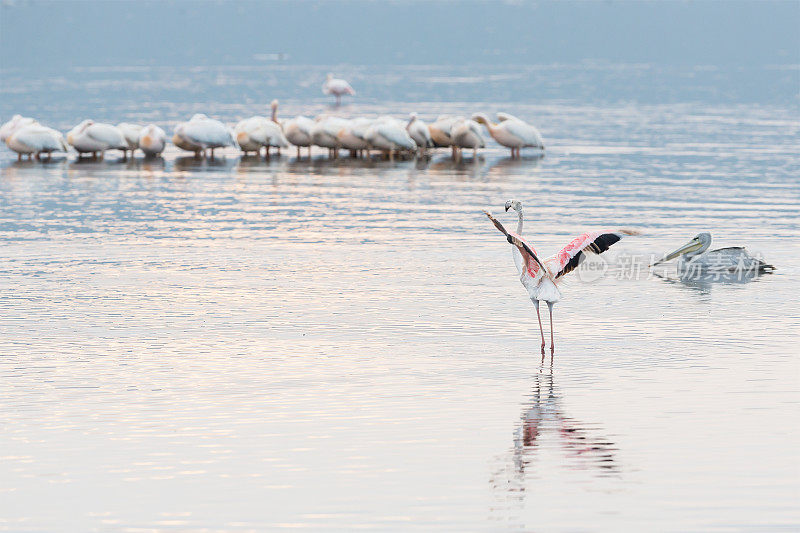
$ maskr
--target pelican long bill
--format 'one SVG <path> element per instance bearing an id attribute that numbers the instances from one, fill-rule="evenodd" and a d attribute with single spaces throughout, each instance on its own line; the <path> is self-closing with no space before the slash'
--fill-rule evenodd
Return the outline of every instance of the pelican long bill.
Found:
<path id="1" fill-rule="evenodd" d="M 684 254 L 700 249 L 703 245 L 703 244 L 698 237 L 695 237 L 682 246 L 666 255 L 661 259 L 649 265 L 652 267 L 671 260 Z"/>

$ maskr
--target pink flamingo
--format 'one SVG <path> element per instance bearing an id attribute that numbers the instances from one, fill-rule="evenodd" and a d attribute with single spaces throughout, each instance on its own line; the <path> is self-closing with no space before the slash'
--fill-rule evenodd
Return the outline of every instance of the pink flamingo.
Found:
<path id="1" fill-rule="evenodd" d="M 601 254 L 626 235 L 638 235 L 636 231 L 624 229 L 613 231 L 599 231 L 583 233 L 574 239 L 557 253 L 541 261 L 533 248 L 517 233 L 509 233 L 501 223 L 488 212 L 484 211 L 487 216 L 515 248 L 515 262 L 520 273 L 520 281 L 527 291 L 536 308 L 542 343 L 541 348 L 542 358 L 545 354 L 545 341 L 539 308 L 540 301 L 545 301 L 549 307 L 551 342 L 551 358 L 554 354 L 553 305 L 560 300 L 562 295 L 557 286 L 561 277 L 578 267 L 585 258 L 587 253 Z M 522 231 L 522 207 L 520 202 L 513 200 L 506 202 L 505 209 L 514 208 L 519 214 L 518 232 Z M 521 260 L 517 260 L 517 250 Z"/>
<path id="2" fill-rule="evenodd" d="M 332 94 L 335 96 L 337 106 L 341 105 L 341 99 L 343 95 L 355 95 L 356 93 L 346 80 L 333 77 L 333 74 L 329 73 L 326 78 L 326 80 L 323 84 L 322 89 L 323 94 L 329 95 Z"/>

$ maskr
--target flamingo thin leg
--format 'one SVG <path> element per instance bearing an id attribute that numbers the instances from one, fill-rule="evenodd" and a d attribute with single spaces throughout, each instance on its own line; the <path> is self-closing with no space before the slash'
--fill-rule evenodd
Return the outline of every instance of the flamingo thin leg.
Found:
<path id="1" fill-rule="evenodd" d="M 539 300 L 532 299 L 536 309 L 538 322 L 539 323 L 541 338 L 541 353 L 544 358 L 545 352 L 545 341 L 542 324 L 539 307 Z"/>
<path id="2" fill-rule="evenodd" d="M 553 322 L 553 315 L 552 317 L 553 303 L 551 302 L 547 302 L 549 310 L 550 320 L 551 345 L 551 359 L 554 353 L 554 345 Z"/>

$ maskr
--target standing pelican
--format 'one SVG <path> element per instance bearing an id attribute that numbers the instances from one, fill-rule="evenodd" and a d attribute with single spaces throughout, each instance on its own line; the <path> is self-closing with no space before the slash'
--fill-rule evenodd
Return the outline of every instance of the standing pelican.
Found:
<path id="1" fill-rule="evenodd" d="M 428 126 L 421 120 L 417 117 L 417 113 L 411 113 L 406 128 L 410 137 L 414 140 L 420 152 L 424 154 L 427 148 L 433 147 L 434 145 Z"/>
<path id="2" fill-rule="evenodd" d="M 29 158 L 34 154 L 36 159 L 40 159 L 42 153 L 47 153 L 49 159 L 53 151 L 62 151 L 66 152 L 68 148 L 61 133 L 51 128 L 42 125 L 38 123 L 33 123 L 18 129 L 6 139 L 6 143 L 11 150 L 17 152 L 19 161 L 23 154 L 27 154 Z"/>
<path id="3" fill-rule="evenodd" d="M 270 147 L 275 145 L 279 149 L 282 147 L 288 147 L 289 144 L 277 119 L 277 111 L 278 103 L 276 99 L 271 104 L 272 114 L 270 119 L 260 116 L 256 116 L 240 121 L 234 129 L 234 134 L 238 145 L 245 154 L 249 151 L 255 151 L 257 156 L 262 146 L 266 147 L 265 155 L 268 159 L 270 155 Z"/>
<path id="4" fill-rule="evenodd" d="M 452 125 L 464 117 L 441 115 L 432 123 L 428 127 L 430 135 L 435 147 L 451 147 L 453 157 L 456 158 L 456 148 L 453 144 L 451 136 Z"/>
<path id="5" fill-rule="evenodd" d="M 409 135 L 404 124 L 400 121 L 391 117 L 379 117 L 367 130 L 365 136 L 371 148 L 378 149 L 388 153 L 389 159 L 393 161 L 395 151 L 413 151 L 417 149 L 416 143 Z"/>
<path id="6" fill-rule="evenodd" d="M 317 118 L 310 131 L 312 143 L 317 146 L 329 149 L 329 157 L 337 158 L 339 149 L 341 145 L 338 135 L 340 131 L 348 126 L 349 120 L 340 117 L 326 116 L 324 115 Z"/>
<path id="7" fill-rule="evenodd" d="M 121 131 L 131 152 L 131 157 L 133 157 L 135 150 L 139 148 L 139 137 L 142 129 L 142 125 L 123 122 L 117 125 L 117 128 Z M 127 151 L 123 151 L 124 158 L 127 158 Z"/>
<path id="8" fill-rule="evenodd" d="M 128 149 L 128 145 L 122 132 L 114 125 L 103 123 L 96 123 L 91 120 L 84 120 L 70 131 L 67 135 L 67 142 L 77 150 L 79 159 L 83 153 L 91 153 L 96 160 L 98 152 L 103 157 L 105 151 L 113 149 L 118 149 L 124 152 Z"/>
<path id="9" fill-rule="evenodd" d="M 283 125 L 283 130 L 288 141 L 297 147 L 297 158 L 300 158 L 300 147 L 308 147 L 308 151 L 309 159 L 311 156 L 311 147 L 312 143 L 311 134 L 311 130 L 314 125 L 314 121 L 308 117 L 302 116 L 298 116 L 293 119 L 287 120 Z"/>
<path id="10" fill-rule="evenodd" d="M 543 141 L 539 132 L 535 127 L 515 117 L 505 114 L 498 115 L 506 117 L 501 123 L 492 123 L 484 113 L 477 113 L 473 115 L 472 119 L 479 123 L 484 124 L 490 135 L 501 145 L 511 149 L 511 158 L 520 157 L 520 152 L 521 148 L 530 147 L 544 149 Z"/>
<path id="11" fill-rule="evenodd" d="M 325 81 L 322 86 L 322 90 L 323 94 L 328 95 L 333 94 L 335 97 L 337 106 L 341 105 L 341 97 L 344 95 L 355 95 L 356 93 L 347 81 L 343 79 L 334 78 L 332 73 L 328 73 Z"/>
<path id="12" fill-rule="evenodd" d="M 743 247 L 728 247 L 707 251 L 711 244 L 711 234 L 707 232 L 701 232 L 684 245 L 655 262 L 650 266 L 655 266 L 673 259 L 680 257 L 677 269 L 680 276 L 684 278 L 701 276 L 709 274 L 721 274 L 752 273 L 757 274 L 774 271 L 775 267 L 751 256 Z"/>
<path id="13" fill-rule="evenodd" d="M 373 119 L 361 117 L 349 120 L 347 124 L 338 132 L 337 137 L 341 146 L 350 151 L 351 156 L 356 157 L 359 153 L 368 150 L 369 144 L 366 138 L 366 134 L 369 128 L 373 123 Z"/>
<path id="14" fill-rule="evenodd" d="M 160 155 L 165 150 L 167 138 L 165 131 L 161 128 L 153 124 L 149 124 L 141 130 L 138 140 L 138 145 L 147 157 L 152 157 Z"/>
<path id="15" fill-rule="evenodd" d="M 197 155 L 204 153 L 206 149 L 210 149 L 210 157 L 214 159 L 214 149 L 234 145 L 231 131 L 221 122 L 210 118 L 203 114 L 195 114 L 189 121 L 179 124 L 175 129 L 175 134 L 173 138 L 173 143 L 180 148 L 189 151 L 193 151 Z"/>
<path id="16" fill-rule="evenodd" d="M 485 148 L 485 142 L 480 132 L 480 127 L 476 121 L 469 119 L 461 119 L 452 124 L 451 135 L 452 143 L 460 157 L 462 148 L 469 148 L 473 149 L 473 157 L 477 156 L 477 148 Z"/>
<path id="17" fill-rule="evenodd" d="M 21 128 L 27 126 L 38 123 L 35 119 L 28 117 L 24 117 L 18 114 L 16 114 L 7 122 L 0 126 L 0 142 L 4 142 L 15 132 Z"/>
<path id="18" fill-rule="evenodd" d="M 539 301 L 545 301 L 549 307 L 551 342 L 551 357 L 554 353 L 554 340 L 552 310 L 554 304 L 560 300 L 562 295 L 557 286 L 561 277 L 578 267 L 585 258 L 587 253 L 601 254 L 626 235 L 635 235 L 639 232 L 621 229 L 614 231 L 598 231 L 584 233 L 575 238 L 556 254 L 547 258 L 543 261 L 539 259 L 534 249 L 520 235 L 508 232 L 501 223 L 488 212 L 484 213 L 506 237 L 508 241 L 519 251 L 523 264 L 517 265 L 520 272 L 520 279 L 536 308 L 542 341 L 541 350 L 543 358 L 545 351 L 545 340 L 539 310 Z M 522 225 L 522 217 L 521 204 L 516 208 L 513 200 L 506 203 L 506 209 L 514 207 L 519 216 L 518 230 Z"/>

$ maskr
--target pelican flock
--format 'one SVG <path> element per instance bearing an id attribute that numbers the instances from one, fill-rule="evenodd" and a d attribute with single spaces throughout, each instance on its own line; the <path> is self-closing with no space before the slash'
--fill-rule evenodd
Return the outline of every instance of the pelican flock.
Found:
<path id="1" fill-rule="evenodd" d="M 201 113 L 173 126 L 171 136 L 159 125 L 122 122 L 116 125 L 85 119 L 66 133 L 66 143 L 59 143 L 56 130 L 42 125 L 34 118 L 15 115 L 0 127 L 0 138 L 20 159 L 24 156 L 39 158 L 42 154 L 75 151 L 80 158 L 88 154 L 94 159 L 103 158 L 108 151 L 119 150 L 123 160 L 140 151 L 147 157 L 155 157 L 164 153 L 170 141 L 178 149 L 192 153 L 196 157 L 214 157 L 216 150 L 234 146 L 245 155 L 252 154 L 269 158 L 272 150 L 295 146 L 297 158 L 301 158 L 301 148 L 307 148 L 311 158 L 313 147 L 326 149 L 330 158 L 338 158 L 341 150 L 347 150 L 351 157 L 371 157 L 375 151 L 390 160 L 400 157 L 426 156 L 431 149 L 442 148 L 450 149 L 454 159 L 460 160 L 464 149 L 471 150 L 474 159 L 479 151 L 487 146 L 479 124 L 485 125 L 491 137 L 501 145 L 512 149 L 512 157 L 520 157 L 520 148 L 534 148 L 543 154 L 544 144 L 538 131 L 535 127 L 508 113 L 497 113 L 498 123 L 489 122 L 486 113 L 476 113 L 471 116 L 440 115 L 428 125 L 415 111 L 403 118 L 385 115 L 374 117 L 340 116 L 330 111 L 314 117 L 301 115 L 281 121 L 277 116 L 278 100 L 272 100 L 270 114 L 246 117 L 231 125 Z M 356 94 L 349 82 L 328 73 L 322 87 L 323 94 L 336 96 L 337 106 L 343 97 Z M 39 127 L 15 138 L 14 133 L 23 128 L 35 125 Z M 36 140 L 30 136 L 34 131 Z"/>

